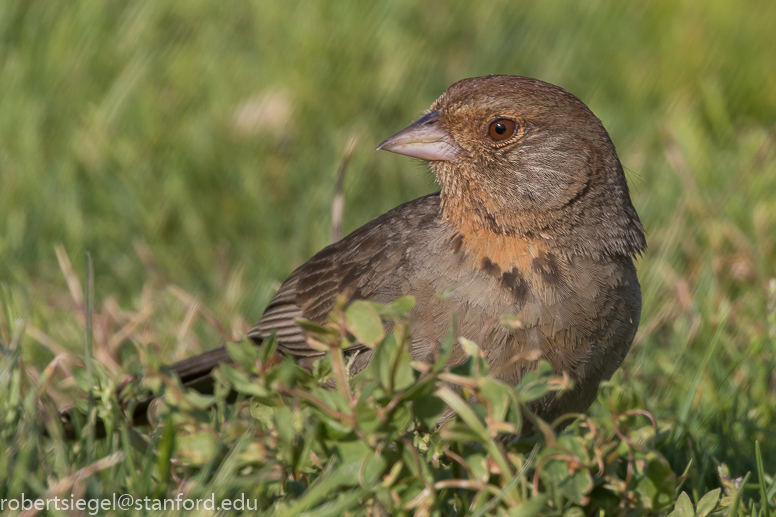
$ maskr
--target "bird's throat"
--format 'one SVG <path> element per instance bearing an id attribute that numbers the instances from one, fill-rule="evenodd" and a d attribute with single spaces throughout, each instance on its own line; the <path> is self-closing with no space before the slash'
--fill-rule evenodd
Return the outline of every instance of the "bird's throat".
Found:
<path id="1" fill-rule="evenodd" d="M 477 267 L 498 272 L 506 272 L 515 269 L 522 271 L 530 270 L 535 260 L 548 254 L 547 243 L 539 239 L 495 233 L 486 229 L 477 229 L 457 227 L 460 238 L 461 250 L 471 257 Z"/>

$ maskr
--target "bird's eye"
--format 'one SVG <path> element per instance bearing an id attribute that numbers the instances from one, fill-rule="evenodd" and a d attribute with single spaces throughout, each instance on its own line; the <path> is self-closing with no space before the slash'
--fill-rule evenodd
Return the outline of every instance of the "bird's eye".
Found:
<path id="1" fill-rule="evenodd" d="M 494 141 L 498 142 L 506 140 L 513 136 L 516 130 L 517 126 L 516 122 L 510 119 L 500 118 L 502 119 L 497 119 L 490 123 L 488 130 L 488 136 Z"/>

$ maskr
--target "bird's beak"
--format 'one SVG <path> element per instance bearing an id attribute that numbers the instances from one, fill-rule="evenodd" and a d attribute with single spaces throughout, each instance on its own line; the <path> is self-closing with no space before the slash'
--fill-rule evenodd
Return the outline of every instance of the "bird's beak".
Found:
<path id="1" fill-rule="evenodd" d="M 436 110 L 427 114 L 381 143 L 375 150 L 384 150 L 429 161 L 454 161 L 461 150 L 454 142 L 450 135 L 439 125 L 440 111 Z"/>

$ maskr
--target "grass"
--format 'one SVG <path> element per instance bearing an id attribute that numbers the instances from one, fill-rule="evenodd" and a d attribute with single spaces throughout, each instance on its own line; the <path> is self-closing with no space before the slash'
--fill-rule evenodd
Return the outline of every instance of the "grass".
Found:
<path id="1" fill-rule="evenodd" d="M 59 403 L 79 397 L 71 371 L 84 357 L 86 251 L 94 261 L 94 356 L 109 379 L 190 355 L 243 331 L 258 318 L 280 280 L 329 241 L 331 205 L 340 162 L 351 137 L 358 137 L 344 183 L 346 232 L 402 202 L 435 190 L 426 168 L 402 157 L 373 152 L 374 145 L 411 121 L 455 79 L 490 73 L 530 75 L 563 86 L 586 102 L 609 129 L 627 171 L 634 203 L 648 231 L 649 250 L 638 264 L 644 297 L 642 324 L 628 359 L 612 381 L 671 430 L 660 450 L 678 476 L 692 460 L 684 486 L 696 504 L 707 491 L 724 485 L 720 471 L 735 479 L 751 472 L 744 498 L 760 500 L 760 470 L 767 489 L 776 470 L 776 125 L 776 70 L 770 64 L 776 52 L 776 4 L 765 0 L 746 3 L 671 1 L 629 3 L 389 2 L 246 2 L 232 4 L 202 0 L 79 1 L 10 0 L 0 3 L 0 339 L 3 343 L 0 404 L 21 414 L 13 382 L 29 390 L 57 364 L 56 374 L 39 387 Z M 63 480 L 88 464 L 87 457 L 110 457 L 122 448 L 75 451 L 4 428 L 3 444 L 19 452 L 3 475 L 7 491 L 46 493 L 49 478 Z M 41 450 L 54 453 L 52 464 L 40 459 Z M 762 469 L 758 469 L 755 442 L 761 447 Z M 598 404 L 590 410 L 594 418 L 606 411 Z M 130 487 L 138 475 L 122 471 Z M 86 490 L 100 491 L 96 480 Z"/>

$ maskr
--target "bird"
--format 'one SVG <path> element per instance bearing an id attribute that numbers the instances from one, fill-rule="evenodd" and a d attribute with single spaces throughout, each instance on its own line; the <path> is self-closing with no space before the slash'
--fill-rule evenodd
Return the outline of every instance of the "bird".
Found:
<path id="1" fill-rule="evenodd" d="M 479 342 L 494 378 L 514 386 L 542 360 L 573 380 L 573 388 L 561 396 L 544 397 L 531 408 L 547 422 L 565 413 L 585 411 L 595 399 L 600 382 L 609 379 L 624 360 L 638 327 L 641 313 L 641 290 L 634 261 L 646 250 L 645 230 L 633 205 L 622 166 L 605 126 L 582 101 L 562 88 L 536 79 L 505 74 L 463 79 L 453 84 L 414 122 L 378 145 L 378 149 L 426 161 L 438 184 L 439 191 L 399 205 L 320 251 L 288 276 L 247 336 L 259 345 L 274 333 L 281 356 L 293 356 L 305 369 L 324 354 L 308 345 L 299 318 L 323 324 L 339 297 L 387 303 L 411 294 L 417 303 L 410 313 L 410 352 L 414 360 L 432 362 L 436 349 L 455 318 L 459 335 Z M 230 359 L 224 346 L 170 366 L 183 384 L 204 390 L 212 389 L 211 370 Z M 353 355 L 349 372 L 356 374 L 371 362 L 373 350 L 357 345 L 345 351 Z M 522 324 L 514 328 L 492 323 L 503 315 L 515 316 Z M 450 354 L 448 367 L 463 362 L 467 356 L 460 347 Z M 135 409 L 135 420 L 143 419 L 147 403 Z"/>

